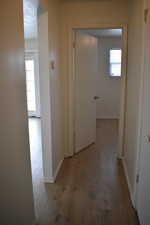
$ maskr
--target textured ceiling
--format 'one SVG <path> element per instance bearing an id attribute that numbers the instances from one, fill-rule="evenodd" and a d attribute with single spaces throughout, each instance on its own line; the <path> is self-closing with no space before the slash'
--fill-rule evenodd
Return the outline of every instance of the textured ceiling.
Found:
<path id="1" fill-rule="evenodd" d="M 25 39 L 32 39 L 37 37 L 37 9 L 38 1 L 36 0 L 24 0 L 24 25 Z"/>

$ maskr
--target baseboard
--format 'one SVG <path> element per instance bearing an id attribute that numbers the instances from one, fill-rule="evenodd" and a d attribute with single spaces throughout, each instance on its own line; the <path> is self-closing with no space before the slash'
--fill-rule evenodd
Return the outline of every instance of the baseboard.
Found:
<path id="1" fill-rule="evenodd" d="M 52 177 L 44 177 L 43 181 L 44 179 L 44 183 L 50 183 L 50 184 L 54 183 L 54 178 Z"/>
<path id="2" fill-rule="evenodd" d="M 133 206 L 135 209 L 135 205 L 134 194 L 132 193 L 131 184 L 129 178 L 127 169 L 126 164 L 124 159 L 123 157 L 122 161 L 125 175 L 128 187 L 131 200 Z"/>
<path id="3" fill-rule="evenodd" d="M 56 179 L 61 167 L 64 160 L 63 158 L 58 165 L 56 170 L 54 174 L 54 181 L 55 183 Z"/>
<path id="4" fill-rule="evenodd" d="M 66 153 L 64 154 L 64 158 L 69 158 L 73 157 L 73 154 L 68 153 L 70 154 Z"/>
<path id="5" fill-rule="evenodd" d="M 44 182 L 47 183 L 52 183 L 50 184 L 55 183 L 56 179 L 61 167 L 64 160 L 63 158 L 58 165 L 56 170 L 53 176 L 51 177 L 44 177 Z"/>
<path id="6" fill-rule="evenodd" d="M 119 118 L 113 117 L 103 117 L 99 118 L 96 118 L 96 120 L 119 120 Z"/>

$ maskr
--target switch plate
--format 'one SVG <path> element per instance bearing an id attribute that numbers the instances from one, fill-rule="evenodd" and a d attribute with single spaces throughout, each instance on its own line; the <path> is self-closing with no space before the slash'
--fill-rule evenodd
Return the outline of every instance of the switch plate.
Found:
<path id="1" fill-rule="evenodd" d="M 150 142 L 150 135 L 146 136 L 148 137 L 148 142 Z"/>
<path id="2" fill-rule="evenodd" d="M 50 66 L 53 71 L 55 68 L 55 61 L 53 59 L 50 63 Z"/>

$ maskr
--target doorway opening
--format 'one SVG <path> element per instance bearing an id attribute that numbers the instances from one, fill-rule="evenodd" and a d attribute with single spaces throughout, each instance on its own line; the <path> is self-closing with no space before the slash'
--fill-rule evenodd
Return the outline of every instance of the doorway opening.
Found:
<path id="1" fill-rule="evenodd" d="M 125 119 L 125 103 L 126 81 L 126 38 L 125 29 L 122 27 L 111 28 L 73 29 L 73 35 L 74 47 L 72 52 L 73 58 L 72 63 L 73 79 L 71 82 L 72 87 L 71 93 L 73 105 L 71 107 L 72 117 L 71 115 L 73 136 L 72 141 L 72 154 L 79 152 L 94 143 L 96 143 L 97 135 L 96 131 L 98 130 L 99 126 L 108 127 L 116 133 L 118 141 L 116 153 L 118 158 L 122 158 L 123 154 L 123 147 L 124 139 L 123 139 Z"/>
<path id="2" fill-rule="evenodd" d="M 49 61 L 49 35 L 48 31 L 49 27 L 48 19 L 48 10 L 44 4 L 39 4 L 39 1 L 28 0 L 24 0 L 24 16 L 25 50 L 25 63 L 26 77 L 27 107 L 28 111 L 29 131 L 29 136 L 32 174 L 34 199 L 35 207 L 36 212 L 38 201 L 36 196 L 40 196 L 40 190 L 39 186 L 40 184 L 45 191 L 45 183 L 54 183 L 55 181 L 53 174 L 53 157 L 52 153 L 53 149 L 52 140 L 52 131 L 53 133 L 51 116 L 52 116 L 51 94 L 52 92 L 50 88 L 51 82 L 50 78 Z"/>
<path id="3" fill-rule="evenodd" d="M 24 29 L 25 51 L 25 61 L 26 83 L 26 93 L 27 99 L 28 121 L 29 132 L 30 152 L 31 164 L 32 172 L 33 184 L 38 181 L 39 177 L 43 176 L 42 155 L 42 140 L 41 133 L 42 135 L 41 122 L 41 111 L 40 90 L 40 86 L 39 63 L 39 58 L 38 25 L 38 14 L 37 16 L 38 5 L 36 1 L 34 3 L 29 0 L 24 0 Z"/>

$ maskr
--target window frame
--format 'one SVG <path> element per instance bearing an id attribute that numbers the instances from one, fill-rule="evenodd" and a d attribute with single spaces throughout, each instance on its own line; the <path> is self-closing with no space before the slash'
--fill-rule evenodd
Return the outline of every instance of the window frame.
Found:
<path id="1" fill-rule="evenodd" d="M 110 48 L 109 51 L 109 77 L 113 78 L 118 79 L 122 77 L 122 48 L 121 47 L 119 48 Z M 121 72 L 120 76 L 115 76 L 117 75 L 113 76 L 112 77 L 111 69 L 111 65 L 114 64 L 120 64 L 118 63 L 111 63 L 110 60 L 111 55 L 110 54 L 111 50 L 121 50 Z"/>
<path id="2" fill-rule="evenodd" d="M 28 60 L 33 60 L 34 62 L 34 69 L 35 85 L 35 99 L 36 107 L 36 111 L 28 111 L 28 116 L 31 117 L 40 117 L 40 94 L 39 79 L 39 75 L 38 60 L 38 53 L 36 52 L 25 52 L 25 61 Z M 25 74 L 26 72 L 26 67 L 25 69 Z M 26 88 L 27 90 L 27 87 Z M 27 93 L 26 94 L 27 96 Z"/>

